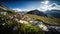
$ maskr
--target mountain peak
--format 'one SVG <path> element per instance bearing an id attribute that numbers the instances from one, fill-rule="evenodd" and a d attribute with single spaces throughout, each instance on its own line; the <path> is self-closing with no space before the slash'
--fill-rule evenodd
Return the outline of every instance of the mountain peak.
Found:
<path id="1" fill-rule="evenodd" d="M 58 4 L 54 3 L 50 5 L 52 6 L 50 7 L 53 7 L 58 6 L 56 5 Z"/>
<path id="2" fill-rule="evenodd" d="M 26 13 L 28 14 L 32 14 L 40 16 L 48 16 L 46 14 L 41 11 L 40 11 L 36 9 L 37 10 L 33 10 Z"/>

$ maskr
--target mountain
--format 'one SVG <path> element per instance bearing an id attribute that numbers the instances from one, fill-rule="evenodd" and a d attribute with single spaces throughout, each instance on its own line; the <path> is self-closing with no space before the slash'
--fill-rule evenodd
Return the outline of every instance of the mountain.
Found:
<path id="1" fill-rule="evenodd" d="M 46 14 L 41 11 L 37 10 L 33 10 L 28 12 L 27 13 L 27 14 L 31 14 L 40 16 L 44 16 L 45 17 L 46 16 L 47 18 L 47 14 Z"/>
<path id="2" fill-rule="evenodd" d="M 1 2 L 0 5 L 0 9 L 6 10 L 9 9 L 5 4 L 4 6 Z"/>
<path id="3" fill-rule="evenodd" d="M 59 18 L 60 18 L 60 10 L 52 10 L 50 11 L 46 11 L 45 13 L 52 16 L 52 17 Z"/>

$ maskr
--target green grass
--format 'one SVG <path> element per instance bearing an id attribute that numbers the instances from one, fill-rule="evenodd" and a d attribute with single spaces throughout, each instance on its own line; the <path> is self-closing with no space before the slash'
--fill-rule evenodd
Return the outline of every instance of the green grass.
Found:
<path id="1" fill-rule="evenodd" d="M 46 22 L 49 22 L 55 24 L 55 23 L 59 25 L 60 27 L 60 18 L 52 18 L 40 16 L 29 14 L 25 14 L 31 18 L 33 18 L 35 20 Z"/>

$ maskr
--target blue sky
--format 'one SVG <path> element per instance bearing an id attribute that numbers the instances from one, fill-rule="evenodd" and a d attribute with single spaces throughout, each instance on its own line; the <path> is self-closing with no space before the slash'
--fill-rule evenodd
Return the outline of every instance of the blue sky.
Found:
<path id="1" fill-rule="evenodd" d="M 37 7 L 40 5 L 40 1 L 9 1 L 7 2 L 8 1 L 2 3 L 4 4 L 10 8 L 22 8 L 20 9 L 26 8 Z"/>
<path id="2" fill-rule="evenodd" d="M 24 9 L 32 9 L 39 8 L 41 4 L 42 1 L 46 1 L 44 0 L 5 0 L 7 1 L 3 0 L 5 1 L 1 0 L 0 2 L 2 3 L 11 9 L 17 8 Z M 60 4 L 60 1 L 59 0 L 55 0 L 51 1 L 53 0 L 48 0 L 50 4 L 53 3 L 55 3 Z"/>

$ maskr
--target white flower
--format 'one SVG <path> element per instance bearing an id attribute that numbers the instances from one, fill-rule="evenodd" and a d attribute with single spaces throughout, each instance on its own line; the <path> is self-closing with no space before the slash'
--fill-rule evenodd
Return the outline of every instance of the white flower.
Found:
<path id="1" fill-rule="evenodd" d="M 47 31 L 48 31 L 48 29 L 45 25 L 41 24 L 42 25 L 38 25 L 42 30 Z"/>
<path id="2" fill-rule="evenodd" d="M 34 21 L 29 21 L 32 23 Z"/>
<path id="3" fill-rule="evenodd" d="M 21 20 L 17 22 L 21 23 L 28 24 L 28 22 L 23 20 Z"/>
<path id="4" fill-rule="evenodd" d="M 15 21 L 18 21 L 17 17 L 16 19 L 15 17 Z"/>
<path id="5" fill-rule="evenodd" d="M 5 24 L 6 23 L 1 24 L 4 26 Z"/>
<path id="6" fill-rule="evenodd" d="M 7 12 L 4 12 L 4 14 L 5 16 Z"/>

